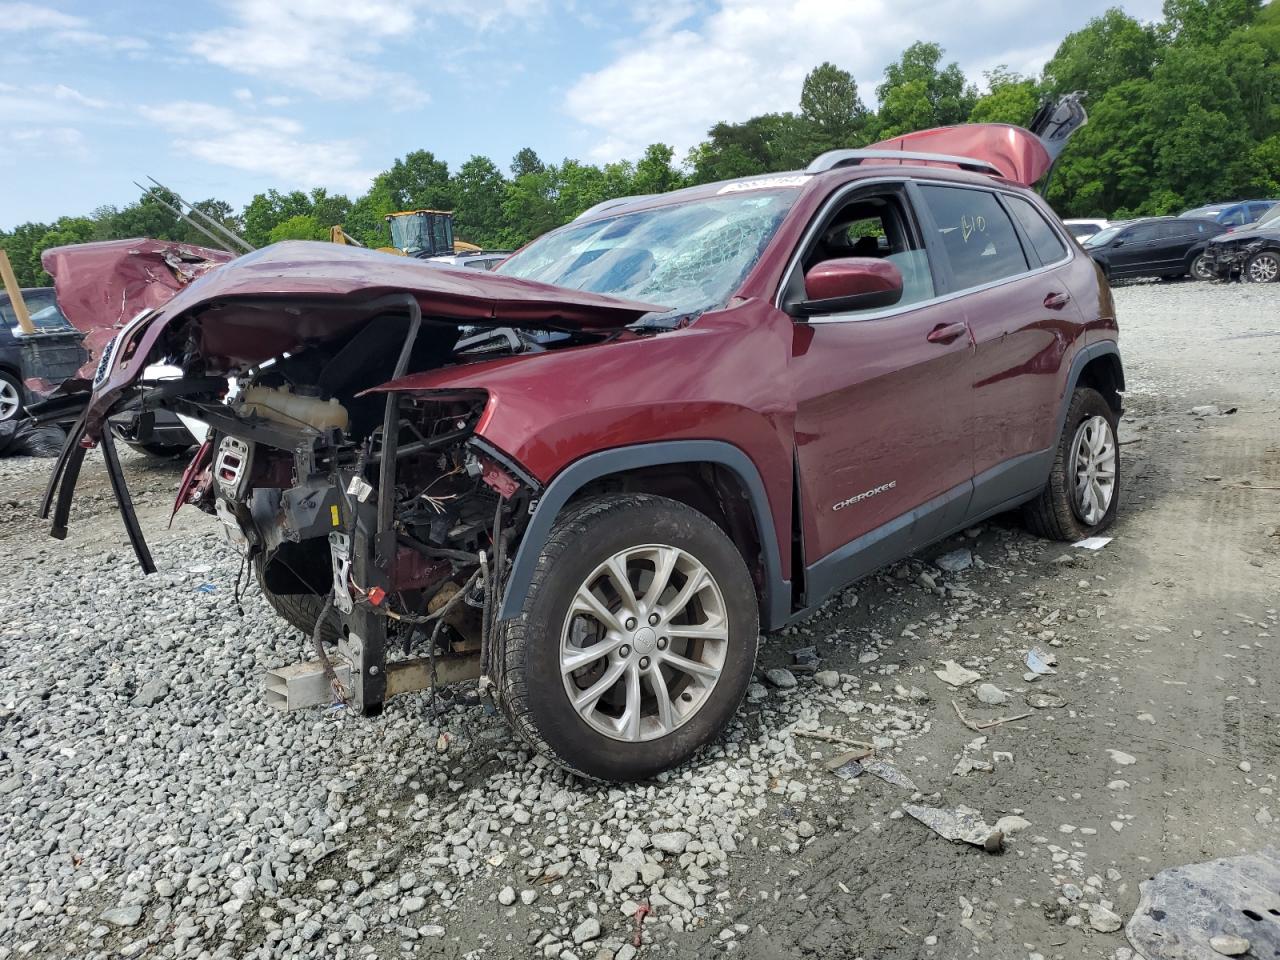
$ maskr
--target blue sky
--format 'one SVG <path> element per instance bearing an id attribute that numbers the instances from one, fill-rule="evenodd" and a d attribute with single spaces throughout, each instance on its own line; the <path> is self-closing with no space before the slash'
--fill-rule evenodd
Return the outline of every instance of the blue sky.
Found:
<path id="1" fill-rule="evenodd" d="M 131 202 L 139 193 L 130 182 L 150 174 L 194 201 L 214 195 L 240 208 L 256 191 L 323 186 L 355 196 L 398 156 L 425 147 L 455 167 L 472 154 L 486 154 L 505 168 L 518 148 L 531 145 L 548 161 L 570 156 L 596 161 L 636 157 L 648 142 L 665 141 L 683 155 L 715 121 L 795 108 L 804 73 L 827 59 L 853 72 L 870 104 L 886 63 L 914 40 L 935 40 L 974 77 L 997 63 L 1034 73 L 1052 53 L 1061 37 L 1113 4 L 1107 0 L 915 0 L 469 0 L 211 0 L 198 4 L 0 0 L 0 228 Z M 1130 0 L 1122 5 L 1141 20 L 1158 17 L 1160 0 Z"/>

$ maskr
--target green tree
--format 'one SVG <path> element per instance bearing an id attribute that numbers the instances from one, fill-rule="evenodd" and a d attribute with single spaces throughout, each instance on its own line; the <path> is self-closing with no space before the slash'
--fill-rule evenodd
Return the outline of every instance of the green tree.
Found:
<path id="1" fill-rule="evenodd" d="M 487 247 L 499 246 L 502 242 L 504 225 L 502 206 L 507 182 L 498 168 L 489 158 L 476 155 L 464 162 L 453 178 L 453 191 L 455 198 L 455 235 L 464 240 Z"/>
<path id="2" fill-rule="evenodd" d="M 330 233 L 329 228 L 321 224 L 316 217 L 310 214 L 300 214 L 286 219 L 272 228 L 269 234 L 269 242 L 275 243 L 287 240 L 328 240 Z"/>
<path id="3" fill-rule="evenodd" d="M 805 77 L 800 98 L 800 117 L 808 124 L 811 143 L 814 153 L 834 148 L 859 146 L 867 142 L 866 128 L 871 115 L 859 96 L 856 82 L 852 74 L 825 61 Z"/>
<path id="4" fill-rule="evenodd" d="M 969 123 L 1005 123 L 1025 126 L 1035 114 L 1040 98 L 1036 81 L 1007 70 L 1003 65 L 985 73 L 989 91 L 977 100 L 969 117 Z"/>
<path id="5" fill-rule="evenodd" d="M 513 178 L 518 178 L 527 174 L 536 174 L 543 173 L 547 167 L 531 147 L 525 147 L 518 151 L 511 163 L 511 171 Z"/>
<path id="6" fill-rule="evenodd" d="M 447 164 L 426 150 L 417 150 L 394 162 L 391 169 L 385 173 L 387 186 L 396 205 L 401 209 L 425 208 L 430 209 L 453 209 L 454 197 Z"/>
<path id="7" fill-rule="evenodd" d="M 1118 84 L 1128 80 L 1149 78 L 1157 56 L 1158 41 L 1155 29 L 1144 25 L 1117 8 L 1113 8 L 1090 20 L 1085 27 L 1068 35 L 1044 68 L 1044 83 L 1048 94 L 1057 95 L 1075 91 L 1083 91 L 1096 101 Z"/>
<path id="8" fill-rule="evenodd" d="M 293 217 L 311 214 L 312 201 L 305 193 L 296 190 L 283 194 L 274 189 L 270 189 L 264 193 L 255 195 L 245 209 L 242 218 L 245 238 L 253 247 L 261 247 L 269 244 L 271 231 L 279 224 Z"/>
<path id="9" fill-rule="evenodd" d="M 950 125 L 965 122 L 978 98 L 977 88 L 968 83 L 958 64 L 953 62 L 941 68 L 943 48 L 936 43 L 917 42 L 907 48 L 899 59 L 886 67 L 884 82 L 877 87 L 877 95 L 881 103 L 878 133 L 880 137 L 889 137 L 928 127 Z"/>
<path id="10" fill-rule="evenodd" d="M 634 192 L 640 194 L 657 194 L 680 188 L 685 185 L 685 179 L 681 172 L 673 166 L 674 149 L 664 143 L 655 143 L 648 146 L 640 160 L 636 163 L 633 184 Z"/>

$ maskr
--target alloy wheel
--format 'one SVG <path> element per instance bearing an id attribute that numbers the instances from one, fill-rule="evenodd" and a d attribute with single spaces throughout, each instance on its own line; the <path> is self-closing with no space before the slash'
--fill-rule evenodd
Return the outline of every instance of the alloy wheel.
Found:
<path id="1" fill-rule="evenodd" d="M 1247 268 L 1248 279 L 1252 282 L 1265 283 L 1276 282 L 1280 277 L 1280 255 L 1272 252 L 1264 252 L 1253 257 L 1250 261 Z"/>
<path id="2" fill-rule="evenodd" d="M 1100 523 L 1109 510 L 1115 490 L 1117 445 L 1111 425 L 1105 417 L 1095 415 L 1084 420 L 1077 430 L 1071 446 L 1072 506 L 1078 517 L 1089 527 Z"/>
<path id="3" fill-rule="evenodd" d="M 1201 254 L 1192 261 L 1191 268 L 1191 272 L 1194 278 L 1201 281 L 1210 281 L 1215 279 L 1215 275 L 1209 265 L 1208 259 L 1205 255 Z"/>
<path id="4" fill-rule="evenodd" d="M 17 387 L 6 378 L 0 378 L 0 421 L 6 421 L 12 419 L 17 413 L 21 405 L 21 400 Z"/>
<path id="5" fill-rule="evenodd" d="M 706 703 L 721 676 L 728 650 L 729 622 L 724 596 L 708 568 L 688 552 L 669 545 L 650 544 L 626 548 L 601 563 L 577 589 L 563 625 L 560 646 L 560 668 L 566 693 L 579 716 L 597 732 L 619 741 L 640 742 L 668 735 L 695 715 Z"/>

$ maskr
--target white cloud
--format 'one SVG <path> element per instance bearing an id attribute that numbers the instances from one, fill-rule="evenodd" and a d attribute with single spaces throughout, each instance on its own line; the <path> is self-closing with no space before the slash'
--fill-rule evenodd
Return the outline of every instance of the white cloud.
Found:
<path id="1" fill-rule="evenodd" d="M 102 113 L 112 106 L 106 101 L 88 96 L 65 84 L 34 84 L 20 87 L 12 84 L 0 84 L 0 122 L 18 123 L 33 122 L 41 125 L 102 119 Z"/>
<path id="2" fill-rule="evenodd" d="M 53 49 L 59 49 L 70 46 L 96 48 L 111 51 L 136 52 L 147 48 L 148 44 L 139 38 L 124 36 L 111 36 L 89 29 L 90 24 L 85 18 L 69 14 L 40 5 L 24 2 L 0 3 L 0 33 L 35 33 L 42 47 Z"/>
<path id="3" fill-rule="evenodd" d="M 7 164 L 16 161 L 28 162 L 36 158 L 48 158 L 85 160 L 89 156 L 84 135 L 77 128 L 58 126 L 15 127 L 7 131 L 5 141 L 0 143 L 0 160 Z"/>
<path id="4" fill-rule="evenodd" d="M 804 74 L 825 59 L 853 70 L 864 100 L 871 104 L 885 64 L 918 39 L 937 39 L 949 47 L 948 39 L 984 37 L 983 47 L 1001 49 L 998 33 L 1011 37 L 1034 29 L 1034 0 L 919 0 L 908 9 L 885 0 L 720 0 L 700 22 L 690 25 L 691 7 L 687 1 L 664 4 L 643 3 L 636 12 L 644 36 L 601 70 L 579 78 L 568 91 L 564 105 L 569 115 L 589 130 L 594 142 L 589 152 L 596 160 L 638 155 L 646 144 L 660 140 L 675 145 L 678 155 L 705 137 L 708 127 L 721 120 L 739 121 L 762 113 L 797 109 Z M 1034 68 L 1045 50 L 1023 42 L 1005 44 L 1009 52 L 992 56 L 983 66 L 1006 63 L 1018 70 Z"/>
<path id="5" fill-rule="evenodd" d="M 432 56 L 440 60 L 450 51 L 429 54 L 433 35 L 432 18 L 451 17 L 476 32 L 524 27 L 548 13 L 548 0 L 487 0 L 483 3 L 430 0 L 224 0 L 232 23 L 192 37 L 190 50 L 209 62 L 242 75 L 259 77 L 327 99 L 340 100 L 378 98 L 396 110 L 420 105 L 430 98 L 416 80 L 435 71 Z M 391 51 L 416 40 L 412 56 L 396 58 Z M 387 62 L 403 63 L 406 69 L 386 69 Z"/>
<path id="6" fill-rule="evenodd" d="M 364 168 L 358 144 L 347 140 L 307 140 L 302 125 L 290 118 L 241 114 L 222 106 L 197 101 L 176 101 L 160 105 L 139 108 L 143 117 L 173 135 L 173 146 L 177 151 L 210 163 L 269 176 L 283 186 L 309 188 L 321 186 L 353 193 L 367 189 L 374 172 Z"/>
<path id="7" fill-rule="evenodd" d="M 191 51 L 212 63 L 237 73 L 261 77 L 330 99 L 358 99 L 374 95 L 404 104 L 421 103 L 427 98 L 410 76 L 375 66 L 385 43 L 403 37 L 415 27 L 415 13 L 407 0 L 229 0 L 233 24 L 194 36 Z"/>
<path id="8" fill-rule="evenodd" d="M 60 12 L 43 5 L 21 2 L 0 3 L 0 32 L 23 32 L 37 30 L 77 29 L 83 26 L 85 22 L 82 18 Z"/>

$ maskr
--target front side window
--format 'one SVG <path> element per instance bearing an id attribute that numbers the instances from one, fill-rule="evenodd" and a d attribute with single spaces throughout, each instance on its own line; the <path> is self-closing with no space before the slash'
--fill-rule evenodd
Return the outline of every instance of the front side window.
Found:
<path id="1" fill-rule="evenodd" d="M 937 229 L 937 242 L 950 266 L 956 289 L 964 289 L 984 285 L 1026 272 L 1029 266 L 1013 224 L 993 193 L 979 189 L 923 185 L 919 188 Z"/>
<path id="2" fill-rule="evenodd" d="M 724 305 L 759 259 L 798 195 L 798 189 L 745 189 L 570 225 L 542 236 L 495 268 L 496 273 L 582 290 L 622 297 L 668 307 L 663 313 L 645 315 L 639 322 L 645 326 L 671 325 Z"/>
<path id="3" fill-rule="evenodd" d="M 936 292 L 928 258 L 909 217 L 903 195 L 898 190 L 884 193 L 859 192 L 857 196 L 838 206 L 825 220 L 817 235 L 805 251 L 798 270 L 789 279 L 787 300 L 802 300 L 809 294 L 804 288 L 804 275 L 823 261 L 850 258 L 868 258 L 885 260 L 898 268 L 903 280 L 903 293 L 891 309 L 901 308 L 935 298 Z M 869 307 L 861 310 L 841 310 L 840 316 L 883 312 L 884 307 Z"/>
<path id="4" fill-rule="evenodd" d="M 1138 224 L 1121 237 L 1126 243 L 1132 243 L 1150 241 L 1157 238 L 1160 226 L 1156 223 Z"/>
<path id="5" fill-rule="evenodd" d="M 1021 197 L 1006 195 L 1006 201 L 1028 237 L 1042 264 L 1046 265 L 1055 263 L 1066 256 L 1066 248 L 1056 231 L 1052 228 L 1043 215 L 1029 202 Z"/>

